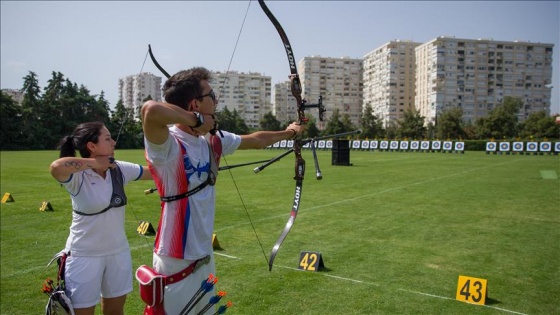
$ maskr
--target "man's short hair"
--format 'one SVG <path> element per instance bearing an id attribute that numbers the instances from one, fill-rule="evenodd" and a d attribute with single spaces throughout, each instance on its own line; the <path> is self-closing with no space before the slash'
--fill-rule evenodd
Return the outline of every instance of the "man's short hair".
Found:
<path id="1" fill-rule="evenodd" d="M 211 75 L 210 71 L 203 67 L 194 67 L 187 70 L 180 71 L 169 78 L 164 84 L 163 89 L 165 102 L 178 106 L 188 111 L 188 104 L 194 99 L 200 96 L 203 92 L 201 86 L 200 81 L 204 80 L 209 81 L 211 80 Z"/>

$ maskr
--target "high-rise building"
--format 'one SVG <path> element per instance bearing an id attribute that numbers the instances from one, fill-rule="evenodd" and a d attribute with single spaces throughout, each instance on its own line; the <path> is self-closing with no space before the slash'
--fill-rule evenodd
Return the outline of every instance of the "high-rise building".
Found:
<path id="1" fill-rule="evenodd" d="M 545 110 L 549 115 L 550 111 L 553 44 L 512 41 L 497 41 L 490 39 L 462 39 L 442 36 L 416 47 L 416 95 L 415 106 L 426 119 L 426 123 L 435 122 L 438 115 L 450 108 L 460 107 L 463 112 L 463 120 L 474 122 L 477 118 L 485 116 L 494 108 L 503 102 L 505 96 L 520 98 L 524 103 L 517 117 L 521 123 L 530 113 Z"/>
<path id="2" fill-rule="evenodd" d="M 373 114 L 381 118 L 385 127 L 392 125 L 403 118 L 404 112 L 408 109 L 414 109 L 415 91 L 415 69 L 416 65 L 415 52 L 415 48 L 421 44 L 409 41 L 394 40 L 387 43 L 369 53 L 364 56 L 364 65 L 363 80 L 364 84 L 363 93 L 363 104 L 372 108 Z"/>
<path id="3" fill-rule="evenodd" d="M 140 109 L 145 99 L 149 96 L 154 100 L 158 101 L 162 101 L 162 86 L 161 88 L 162 78 L 147 72 L 144 72 L 136 75 L 132 75 L 119 79 L 119 99 L 122 101 L 125 108 L 133 110 L 135 119 L 140 119 Z"/>
<path id="4" fill-rule="evenodd" d="M 222 72 L 212 72 L 212 77 L 211 83 L 214 90 L 218 93 L 219 101 L 217 111 L 223 110 L 226 106 L 229 111 L 236 110 L 242 119 L 244 119 L 247 126 L 251 128 L 259 128 L 260 121 L 264 115 L 272 111 L 270 100 L 271 98 L 271 76 L 263 76 L 263 74 L 252 72 L 247 73 L 234 71 L 230 71 L 226 73 Z"/>
<path id="5" fill-rule="evenodd" d="M 2 89 L 1 92 L 11 97 L 16 103 L 20 105 L 22 104 L 24 95 L 22 91 L 17 89 Z"/>
<path id="6" fill-rule="evenodd" d="M 282 123 L 289 123 L 293 122 L 297 120 L 297 106 L 295 97 L 292 94 L 290 81 L 284 81 L 286 82 L 281 82 L 274 85 L 273 98 L 274 96 L 273 107 L 273 113 L 278 121 Z"/>
<path id="7" fill-rule="evenodd" d="M 314 115 L 319 129 L 324 129 L 326 122 L 336 108 L 339 110 L 340 115 L 348 114 L 351 122 L 356 126 L 360 126 L 360 120 L 362 112 L 363 64 L 363 58 L 356 59 L 347 57 L 337 58 L 313 56 L 303 58 L 298 65 L 303 92 L 303 95 L 308 104 L 316 104 L 321 95 L 323 103 L 326 110 L 324 114 L 325 122 L 321 123 L 318 118 L 318 111 L 313 109 L 308 111 L 309 115 Z"/>

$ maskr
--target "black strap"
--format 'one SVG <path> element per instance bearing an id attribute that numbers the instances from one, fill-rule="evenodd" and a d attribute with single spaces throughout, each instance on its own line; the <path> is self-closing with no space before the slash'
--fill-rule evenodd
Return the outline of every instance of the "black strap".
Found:
<path id="1" fill-rule="evenodd" d="M 102 210 L 96 213 L 86 213 L 75 210 L 73 211 L 79 215 L 90 216 L 97 215 L 105 212 L 114 207 L 119 207 L 123 206 L 127 204 L 127 198 L 124 189 L 123 175 L 118 165 L 116 167 L 110 170 L 112 183 L 113 193 L 111 197 L 109 206 Z"/>
<path id="2" fill-rule="evenodd" d="M 211 186 L 215 185 L 218 169 L 217 163 L 214 157 L 214 151 L 212 145 L 207 141 L 209 149 L 210 170 L 207 180 L 195 188 L 189 191 L 173 196 L 160 196 L 160 200 L 164 202 L 169 202 L 174 201 L 188 197 L 198 192 L 204 188 L 209 185 Z"/>
<path id="3" fill-rule="evenodd" d="M 209 183 L 209 179 L 195 188 L 187 192 L 178 195 L 172 196 L 162 196 L 161 195 L 160 200 L 164 202 L 169 202 L 174 201 L 185 198 L 194 194 L 206 187 Z"/>

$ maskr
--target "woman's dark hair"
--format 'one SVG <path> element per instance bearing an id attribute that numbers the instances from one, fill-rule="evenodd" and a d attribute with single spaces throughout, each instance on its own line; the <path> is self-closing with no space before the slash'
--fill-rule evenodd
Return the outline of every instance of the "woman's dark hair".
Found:
<path id="1" fill-rule="evenodd" d="M 87 143 L 90 142 L 97 143 L 101 130 L 106 126 L 101 122 L 86 122 L 77 126 L 71 135 L 66 136 L 61 139 L 58 145 L 58 149 L 60 150 L 59 158 L 66 157 L 75 157 L 76 155 L 75 151 L 77 150 L 80 152 L 80 156 L 84 158 L 89 158 L 91 155 L 87 148 Z"/>
<path id="2" fill-rule="evenodd" d="M 165 83 L 163 87 L 164 97 L 166 102 L 180 107 L 188 111 L 188 104 L 194 99 L 200 96 L 202 92 L 200 82 L 202 80 L 210 81 L 211 77 L 211 73 L 206 68 L 200 67 L 196 67 L 189 69 L 180 71 L 169 78 Z"/>

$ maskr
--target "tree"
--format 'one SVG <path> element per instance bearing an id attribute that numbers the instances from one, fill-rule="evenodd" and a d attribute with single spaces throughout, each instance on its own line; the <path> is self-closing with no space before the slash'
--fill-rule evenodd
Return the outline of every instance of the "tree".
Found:
<path id="1" fill-rule="evenodd" d="M 104 91 L 101 91 L 101 93 L 97 99 L 93 103 L 91 106 L 91 109 L 88 116 L 91 117 L 87 120 L 94 121 L 102 121 L 106 123 L 110 122 L 109 115 L 110 111 L 110 107 L 109 103 L 105 98 Z M 80 95 L 85 88 L 82 86 L 80 90 Z"/>
<path id="2" fill-rule="evenodd" d="M 542 111 L 534 112 L 529 115 L 525 122 L 521 124 L 520 129 L 520 136 L 525 139 L 529 139 L 531 137 L 538 139 L 549 138 L 556 139 L 560 139 L 560 125 L 555 123 L 555 117 L 548 116 L 545 110 Z"/>
<path id="3" fill-rule="evenodd" d="M 307 138 L 312 138 L 316 137 L 320 135 L 320 131 L 317 126 L 316 123 L 316 121 L 314 117 L 309 117 L 309 121 L 307 123 L 307 128 L 306 128 L 304 137 Z"/>
<path id="4" fill-rule="evenodd" d="M 436 127 L 433 122 L 430 121 L 427 126 L 426 128 L 425 137 L 423 138 L 428 139 L 433 139 L 437 138 L 436 131 Z"/>
<path id="5" fill-rule="evenodd" d="M 273 112 L 269 112 L 263 116 L 259 123 L 261 130 L 265 130 L 274 131 L 282 130 L 281 125 L 281 124 L 272 113 Z"/>
<path id="6" fill-rule="evenodd" d="M 111 119 L 110 129 L 113 137 L 117 143 L 118 149 L 135 149 L 143 147 L 143 136 L 141 124 L 134 119 L 134 112 L 132 108 L 126 108 L 120 99 L 115 107 L 115 111 L 112 116 Z"/>
<path id="7" fill-rule="evenodd" d="M 342 117 L 342 123 L 344 132 L 349 131 L 355 130 L 356 128 L 351 121 L 349 114 L 345 113 Z"/>
<path id="8" fill-rule="evenodd" d="M 465 136 L 465 132 L 463 126 L 463 122 L 462 117 L 463 113 L 461 108 L 457 107 L 451 109 L 444 112 L 438 116 L 437 135 L 438 139 L 463 139 Z"/>
<path id="9" fill-rule="evenodd" d="M 240 116 L 235 108 L 232 113 L 226 106 L 222 111 L 216 113 L 216 119 L 218 123 L 218 128 L 221 129 L 226 130 L 233 133 L 240 134 L 246 134 L 250 132 L 249 128 L 244 121 Z"/>
<path id="10" fill-rule="evenodd" d="M 34 72 L 30 71 L 27 76 L 23 77 L 24 82 L 21 91 L 23 95 L 22 107 L 23 111 L 22 115 L 21 138 L 18 140 L 28 149 L 32 149 L 37 148 L 35 136 L 44 133 L 43 127 L 40 121 L 40 115 L 39 110 L 41 106 L 41 101 L 40 88 L 38 82 L 37 76 Z"/>
<path id="11" fill-rule="evenodd" d="M 370 138 L 372 139 L 376 138 L 380 138 L 384 136 L 383 122 L 381 118 L 374 114 L 372 109 L 369 103 L 363 110 L 361 120 L 362 136 L 366 138 Z"/>
<path id="12" fill-rule="evenodd" d="M 396 121 L 391 121 L 386 125 L 385 130 L 385 137 L 389 139 L 394 139 L 397 137 L 399 126 L 398 128 L 398 123 L 394 122 Z"/>
<path id="13" fill-rule="evenodd" d="M 351 131 L 351 129 L 345 130 L 346 126 L 344 124 L 340 119 L 341 119 L 340 115 L 339 110 L 338 108 L 335 108 L 331 117 L 327 122 L 326 128 L 324 129 L 323 134 L 326 135 L 341 133 L 348 131 Z"/>
<path id="14" fill-rule="evenodd" d="M 405 110 L 403 120 L 398 122 L 399 126 L 397 130 L 397 134 L 400 138 L 419 139 L 423 138 L 426 132 L 426 128 L 424 125 L 424 117 L 420 115 L 420 112 L 409 108 L 410 109 Z"/>
<path id="15" fill-rule="evenodd" d="M 8 95 L 3 93 L 0 90 L 0 113 L 1 111 L 0 120 L 0 144 L 2 150 L 14 150 L 23 149 L 26 147 L 19 141 L 22 137 L 21 130 L 23 110 L 21 106 Z"/>
<path id="16" fill-rule="evenodd" d="M 465 138 L 468 139 L 477 139 L 477 129 L 475 125 L 469 120 L 464 126 Z"/>
<path id="17" fill-rule="evenodd" d="M 521 98 L 509 97 L 505 97 L 503 103 L 489 112 L 488 116 L 479 118 L 476 122 L 477 130 L 477 135 L 479 139 L 487 139 L 492 138 L 496 139 L 513 138 L 517 135 L 518 123 L 517 115 L 523 104 Z"/>

